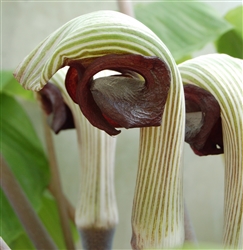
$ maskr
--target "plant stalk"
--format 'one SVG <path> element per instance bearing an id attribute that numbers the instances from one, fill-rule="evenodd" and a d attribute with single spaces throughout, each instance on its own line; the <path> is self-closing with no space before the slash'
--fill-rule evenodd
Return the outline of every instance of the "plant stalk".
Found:
<path id="1" fill-rule="evenodd" d="M 75 215 L 75 210 L 73 206 L 64 194 L 64 197 L 62 198 L 64 198 L 67 209 L 68 216 L 71 221 L 75 224 L 75 219 L 74 221 Z M 49 185 L 49 190 L 55 198 L 55 191 L 53 189 L 53 185 Z"/>
<path id="2" fill-rule="evenodd" d="M 22 224 L 27 234 L 31 240 L 36 249 L 58 249 L 46 230 L 41 221 L 32 207 L 29 201 L 15 177 L 7 164 L 0 153 L 1 169 L 1 186 L 12 207 Z"/>
<path id="3" fill-rule="evenodd" d="M 117 0 L 118 6 L 120 12 L 130 16 L 133 17 L 134 17 L 134 14 L 132 2 L 127 0 Z"/>
<path id="4" fill-rule="evenodd" d="M 44 114 L 43 112 L 43 125 L 45 133 L 46 144 L 47 148 L 47 152 L 49 160 L 51 175 L 51 179 L 50 188 L 56 200 L 62 228 L 64 240 L 64 241 L 68 250 L 76 249 L 73 241 L 72 234 L 70 227 L 70 223 L 68 213 L 68 208 L 67 206 L 65 197 L 63 193 L 60 179 L 57 161 L 56 159 L 54 145 L 51 131 L 46 122 L 46 118 Z"/>

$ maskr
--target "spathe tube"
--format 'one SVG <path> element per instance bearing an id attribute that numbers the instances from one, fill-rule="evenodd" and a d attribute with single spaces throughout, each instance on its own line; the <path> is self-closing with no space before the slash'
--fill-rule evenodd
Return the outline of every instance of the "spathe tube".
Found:
<path id="1" fill-rule="evenodd" d="M 84 249 L 93 249 L 99 247 L 105 249 L 112 249 L 112 243 L 113 237 L 118 220 L 118 214 L 115 194 L 114 181 L 114 165 L 116 138 L 111 137 L 104 132 L 92 126 L 80 111 L 78 106 L 72 100 L 68 94 L 63 83 L 65 81 L 66 69 L 61 69 L 50 81 L 58 87 L 62 93 L 65 102 L 72 112 L 76 130 L 79 149 L 80 163 L 80 172 L 78 173 L 80 176 L 80 185 L 78 203 L 75 212 L 75 222 L 80 233 Z"/>

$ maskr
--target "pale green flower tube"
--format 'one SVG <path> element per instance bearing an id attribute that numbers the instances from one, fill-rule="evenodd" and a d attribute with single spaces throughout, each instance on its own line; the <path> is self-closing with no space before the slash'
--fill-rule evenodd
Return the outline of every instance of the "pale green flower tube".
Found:
<path id="1" fill-rule="evenodd" d="M 182 155 L 185 125 L 185 113 L 183 87 L 179 71 L 174 60 L 165 45 L 153 32 L 141 23 L 130 17 L 114 11 L 99 11 L 75 18 L 50 35 L 33 51 L 23 61 L 15 71 L 15 77 L 24 87 L 38 92 L 59 69 L 75 61 L 87 66 L 98 57 L 109 54 L 136 54 L 146 56 L 155 56 L 163 60 L 167 66 L 171 76 L 170 88 L 165 107 L 161 127 L 141 128 L 139 164 L 132 217 L 133 236 L 132 245 L 134 249 L 155 248 L 167 248 L 182 245 L 184 240 L 184 234 L 183 219 L 184 215 L 183 206 L 182 169 Z"/>
<path id="2" fill-rule="evenodd" d="M 83 115 L 80 110 L 77 104 L 75 104 L 69 96 L 64 85 L 66 70 L 63 69 L 59 71 L 51 78 L 50 82 L 56 85 L 61 91 L 65 102 L 69 107 L 73 115 L 76 130 L 79 149 L 80 165 L 80 186 L 78 203 L 75 209 L 75 221 L 80 233 L 85 249 L 91 249 L 98 246 L 106 248 L 111 247 L 112 239 L 115 228 L 118 222 L 118 215 L 114 184 L 114 164 L 115 156 L 116 138 L 109 136 L 105 132 L 93 127 Z M 102 242 L 106 245 L 102 246 Z"/>
<path id="3" fill-rule="evenodd" d="M 225 205 L 224 212 L 225 216 L 223 241 L 226 248 L 232 248 L 243 249 L 243 189 L 243 84 L 242 80 L 243 70 L 243 61 L 223 54 L 213 54 L 196 58 L 185 62 L 179 65 L 182 78 L 184 84 L 194 84 L 210 92 L 217 100 L 221 109 L 221 113 L 223 136 L 225 167 Z"/>
<path id="4" fill-rule="evenodd" d="M 172 73 L 173 78 L 169 95 L 167 99 L 165 111 L 164 112 L 161 127 L 141 128 L 140 139 L 139 163 L 133 208 L 132 221 L 133 234 L 132 241 L 132 245 L 134 249 L 170 248 L 183 245 L 184 239 L 184 207 L 182 177 L 182 159 L 185 127 L 184 125 L 185 117 L 184 98 L 182 86 L 180 84 L 180 76 L 177 72 L 176 67 L 174 67 Z"/>

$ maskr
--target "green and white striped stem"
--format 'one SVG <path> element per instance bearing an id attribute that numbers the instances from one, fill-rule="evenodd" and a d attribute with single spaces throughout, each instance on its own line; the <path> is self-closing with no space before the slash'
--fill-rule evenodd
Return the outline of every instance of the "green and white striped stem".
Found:
<path id="1" fill-rule="evenodd" d="M 50 81 L 56 85 L 61 90 L 65 103 L 68 105 L 72 112 L 76 129 L 79 148 L 80 164 L 80 181 L 79 200 L 76 209 L 75 221 L 81 235 L 83 245 L 85 249 L 111 249 L 112 240 L 115 227 L 118 222 L 118 215 L 115 195 L 114 182 L 114 164 L 115 154 L 116 138 L 111 137 L 104 132 L 92 126 L 80 111 L 78 105 L 73 102 L 66 91 L 64 84 L 66 70 L 62 69 L 55 74 Z"/>
<path id="2" fill-rule="evenodd" d="M 167 248 L 182 245 L 184 240 L 184 233 L 183 220 L 184 216 L 183 205 L 182 171 L 181 167 L 185 125 L 185 110 L 182 81 L 177 67 L 174 60 L 165 45 L 151 30 L 135 19 L 120 13 L 111 11 L 98 11 L 73 19 L 48 37 L 28 56 L 24 59 L 15 72 L 16 79 L 22 84 L 24 88 L 39 91 L 59 69 L 70 64 L 75 61 L 80 63 L 85 67 L 98 57 L 110 54 L 136 54 L 146 56 L 155 56 L 163 60 L 167 65 L 171 74 L 171 85 L 165 107 L 161 127 L 141 128 L 140 145 L 140 157 L 132 217 L 133 236 L 132 245 L 134 249 L 155 248 Z M 82 156 L 91 161 L 84 164 L 88 166 L 92 162 L 95 166 L 94 151 L 90 157 L 86 143 L 93 149 L 94 145 L 87 131 L 87 135 L 79 135 L 82 151 Z M 96 159 L 100 159 L 103 165 L 104 158 L 100 158 L 102 148 L 101 143 L 102 133 L 97 138 Z M 91 183 L 92 177 L 85 166 L 83 177 L 90 186 L 90 191 L 94 189 L 95 183 Z M 87 216 L 76 222 L 84 228 L 96 218 Z M 97 174 L 101 169 L 97 168 L 93 174 Z M 107 214 L 100 214 L 103 219 Z M 106 202 L 100 199 L 99 203 Z M 91 216 L 91 211 L 86 212 Z M 95 131 L 92 135 L 99 133 Z"/>
<path id="3" fill-rule="evenodd" d="M 223 240 L 225 248 L 232 248 L 243 249 L 243 87 L 242 83 L 243 65 L 243 61 L 223 54 L 213 54 L 196 58 L 185 62 L 179 65 L 182 78 L 184 84 L 194 84 L 210 92 L 217 100 L 221 109 L 221 113 L 225 162 L 225 216 Z"/>
<path id="4" fill-rule="evenodd" d="M 168 248 L 182 245 L 184 241 L 184 224 L 183 226 L 184 214 L 183 187 L 182 182 L 182 160 L 184 136 L 184 123 L 185 117 L 184 96 L 180 76 L 173 61 L 168 59 L 168 65 L 170 65 L 172 81 L 170 90 L 163 115 L 161 127 L 141 128 L 140 141 L 139 163 L 133 209 L 132 220 L 133 234 L 132 243 L 133 249 L 164 248 Z"/>

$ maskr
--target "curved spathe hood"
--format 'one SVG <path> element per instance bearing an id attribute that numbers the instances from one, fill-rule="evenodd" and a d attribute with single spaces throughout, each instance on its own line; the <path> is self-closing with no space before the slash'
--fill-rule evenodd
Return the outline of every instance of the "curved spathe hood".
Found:
<path id="1" fill-rule="evenodd" d="M 68 22 L 50 35 L 33 50 L 20 64 L 14 73 L 15 78 L 22 84 L 24 88 L 35 91 L 39 91 L 56 72 L 61 68 L 68 65 L 74 61 L 82 61 L 83 64 L 87 64 L 95 58 L 108 54 L 139 54 L 147 56 L 156 56 L 166 61 L 170 66 L 170 53 L 158 37 L 147 27 L 135 19 L 121 13 L 113 11 L 97 11 L 76 18 Z"/>

